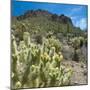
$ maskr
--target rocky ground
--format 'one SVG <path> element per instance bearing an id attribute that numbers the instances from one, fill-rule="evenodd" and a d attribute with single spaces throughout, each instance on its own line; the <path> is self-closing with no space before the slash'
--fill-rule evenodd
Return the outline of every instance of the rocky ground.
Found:
<path id="1" fill-rule="evenodd" d="M 62 63 L 67 66 L 71 66 L 73 70 L 73 74 L 71 78 L 71 85 L 83 85 L 88 83 L 87 80 L 88 76 L 87 78 L 87 68 L 86 64 L 79 62 L 68 60 L 64 60 Z"/>
<path id="2" fill-rule="evenodd" d="M 71 66 L 73 70 L 73 74 L 71 80 L 71 85 L 86 85 L 88 83 L 87 78 L 88 80 L 88 75 L 87 77 L 88 73 L 87 62 L 79 61 L 80 62 L 74 61 L 72 60 L 73 52 L 73 48 L 67 45 L 67 44 L 65 41 L 63 48 L 63 56 L 65 57 L 62 63 L 66 66 Z M 81 49 L 82 54 L 81 52 L 82 55 L 80 56 L 84 56 L 83 59 L 86 60 L 87 60 L 87 51 L 84 45 Z"/>

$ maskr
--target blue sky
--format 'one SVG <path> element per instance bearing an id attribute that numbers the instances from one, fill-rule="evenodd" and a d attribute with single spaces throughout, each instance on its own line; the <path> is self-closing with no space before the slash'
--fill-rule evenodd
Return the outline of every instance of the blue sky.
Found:
<path id="1" fill-rule="evenodd" d="M 26 2 L 13 0 L 12 3 L 12 16 L 18 16 L 24 14 L 24 12 L 26 12 L 28 10 L 33 10 L 31 9 L 35 10 L 39 9 L 48 10 L 49 12 L 59 14 L 57 15 L 63 14 L 67 16 L 71 17 L 72 20 L 74 25 L 81 28 L 82 29 L 87 29 L 87 13 L 88 15 L 87 10 L 87 6 L 85 5 L 79 5 L 65 4 L 50 3 L 46 3 L 32 2 Z"/>

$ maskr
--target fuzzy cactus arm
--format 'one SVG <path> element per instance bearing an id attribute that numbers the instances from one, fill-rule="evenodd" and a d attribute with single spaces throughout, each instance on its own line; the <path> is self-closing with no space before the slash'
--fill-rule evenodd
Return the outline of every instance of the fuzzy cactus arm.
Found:
<path id="1" fill-rule="evenodd" d="M 28 32 L 24 32 L 23 37 L 23 39 L 27 47 L 28 46 L 29 47 L 31 42 L 29 41 L 31 41 L 30 38 L 30 34 Z"/>
<path id="2" fill-rule="evenodd" d="M 31 52 L 29 50 L 28 55 L 27 59 L 29 61 L 26 63 L 28 63 L 27 67 L 23 76 L 22 83 L 22 88 L 24 84 L 27 83 L 29 71 L 30 71 L 31 60 L 32 60 Z"/>

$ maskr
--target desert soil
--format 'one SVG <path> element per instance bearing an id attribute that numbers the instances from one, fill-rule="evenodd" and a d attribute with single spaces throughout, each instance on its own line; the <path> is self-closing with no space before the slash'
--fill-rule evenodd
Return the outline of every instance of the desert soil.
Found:
<path id="1" fill-rule="evenodd" d="M 64 60 L 62 63 L 67 66 L 67 65 L 72 67 L 73 71 L 73 74 L 71 78 L 71 85 L 86 85 L 87 83 L 87 68 L 86 64 L 83 63 L 70 60 Z"/>

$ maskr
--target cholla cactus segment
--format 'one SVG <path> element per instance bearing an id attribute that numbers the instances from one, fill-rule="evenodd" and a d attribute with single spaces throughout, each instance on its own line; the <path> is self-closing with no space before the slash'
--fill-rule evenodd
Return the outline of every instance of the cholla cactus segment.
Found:
<path id="1" fill-rule="evenodd" d="M 15 87 L 17 88 L 21 88 L 22 85 L 20 81 L 17 81 Z"/>
<path id="2" fill-rule="evenodd" d="M 57 54 L 56 54 L 53 56 L 53 60 L 59 61 L 60 59 L 59 55 Z"/>
<path id="3" fill-rule="evenodd" d="M 23 37 L 23 39 L 26 45 L 29 46 L 30 44 L 30 34 L 28 32 L 24 32 Z"/>
<path id="4" fill-rule="evenodd" d="M 63 54 L 60 52 L 58 52 L 59 56 Z"/>
<path id="5" fill-rule="evenodd" d="M 19 48 L 20 50 L 24 50 L 26 47 L 26 46 L 24 41 L 20 41 Z"/>
<path id="6" fill-rule="evenodd" d="M 17 45 L 14 35 L 12 35 L 12 50 L 13 54 L 17 54 Z"/>
<path id="7" fill-rule="evenodd" d="M 60 55 L 60 60 L 63 60 L 63 55 Z"/>
<path id="8" fill-rule="evenodd" d="M 45 52 L 43 56 L 43 57 L 45 60 L 49 60 L 50 59 L 49 55 Z"/>
<path id="9" fill-rule="evenodd" d="M 80 35 L 79 40 L 80 40 L 84 41 L 84 37 L 81 37 Z"/>
<path id="10" fill-rule="evenodd" d="M 32 71 L 35 71 L 33 70 L 37 67 L 34 65 L 31 66 Z"/>
<path id="11" fill-rule="evenodd" d="M 14 77 L 14 73 L 12 71 L 11 77 L 13 78 Z"/>
<path id="12" fill-rule="evenodd" d="M 51 47 L 49 54 L 51 57 L 54 56 L 55 52 L 55 47 Z"/>

